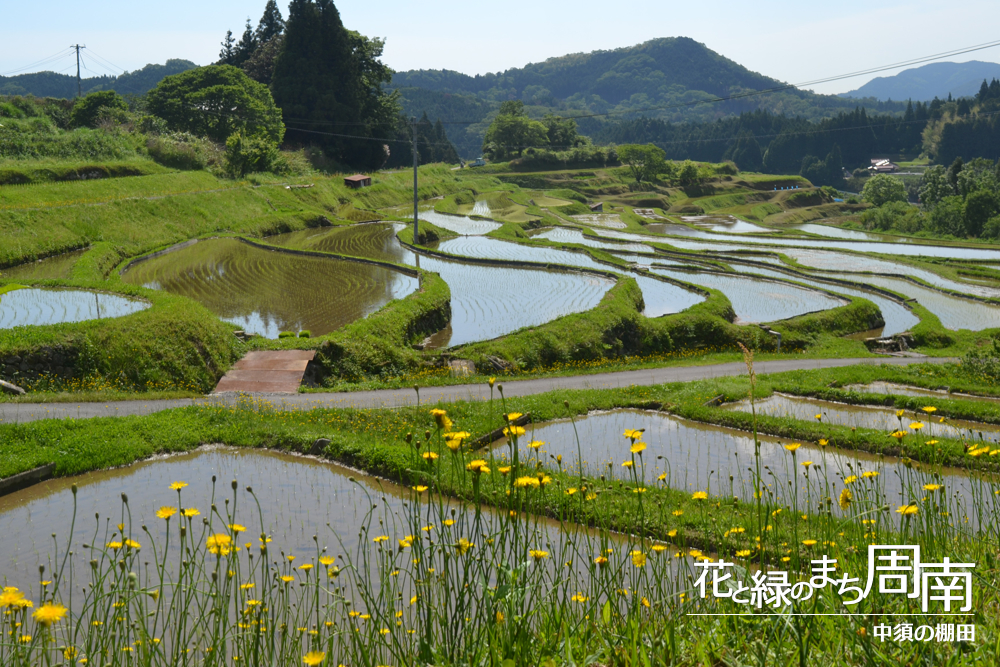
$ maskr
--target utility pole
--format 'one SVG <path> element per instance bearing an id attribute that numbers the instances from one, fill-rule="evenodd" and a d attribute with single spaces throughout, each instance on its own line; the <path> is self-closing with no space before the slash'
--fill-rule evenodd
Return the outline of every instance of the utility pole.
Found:
<path id="1" fill-rule="evenodd" d="M 77 96 L 78 98 L 82 96 L 81 76 L 80 65 L 80 48 L 86 48 L 86 46 L 77 44 L 70 47 L 76 49 L 77 71 L 77 89 L 78 87 Z"/>
<path id="2" fill-rule="evenodd" d="M 417 146 L 417 121 L 415 115 L 412 119 L 412 142 L 413 166 L 413 244 L 419 244 L 418 221 L 418 168 L 419 156 Z"/>

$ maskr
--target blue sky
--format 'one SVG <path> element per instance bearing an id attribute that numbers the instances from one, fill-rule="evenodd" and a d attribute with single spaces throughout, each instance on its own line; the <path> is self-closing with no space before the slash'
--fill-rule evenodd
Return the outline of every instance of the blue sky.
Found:
<path id="1" fill-rule="evenodd" d="M 791 1 L 782 0 L 689 2 L 659 0 L 603 1 L 504 0 L 490 3 L 461 0 L 340 0 L 337 5 L 347 26 L 368 35 L 387 38 L 385 60 L 393 69 L 446 68 L 473 74 L 507 69 L 565 54 L 626 46 L 657 37 L 688 36 L 751 69 L 793 84 L 995 40 L 1000 8 L 997 0 L 895 0 Z M 4 0 L 0 12 L 0 74 L 20 69 L 78 42 L 116 67 L 130 70 L 171 58 L 185 58 L 204 65 L 215 59 L 227 28 L 239 34 L 248 15 L 256 24 L 266 0 L 174 0 L 167 2 L 108 0 L 85 2 L 62 0 L 19 2 Z M 817 92 L 836 93 L 860 87 L 870 76 L 813 87 Z M 1000 47 L 950 59 L 1000 62 Z M 108 72 L 84 51 L 85 77 Z M 75 71 L 75 61 L 67 57 L 43 67 L 29 68 Z"/>

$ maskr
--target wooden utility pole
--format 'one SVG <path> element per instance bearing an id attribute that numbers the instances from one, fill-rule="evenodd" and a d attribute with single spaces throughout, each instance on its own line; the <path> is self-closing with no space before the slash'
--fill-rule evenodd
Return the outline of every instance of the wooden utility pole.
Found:
<path id="1" fill-rule="evenodd" d="M 80 68 L 80 49 L 85 48 L 87 46 L 77 44 L 70 47 L 76 49 L 77 73 L 77 89 L 78 87 L 77 96 L 78 98 L 82 96 L 81 71 Z"/>
<path id="2" fill-rule="evenodd" d="M 412 142 L 413 166 L 413 244 L 419 244 L 418 219 L 418 168 L 419 156 L 417 146 L 417 122 L 416 117 L 412 117 Z"/>

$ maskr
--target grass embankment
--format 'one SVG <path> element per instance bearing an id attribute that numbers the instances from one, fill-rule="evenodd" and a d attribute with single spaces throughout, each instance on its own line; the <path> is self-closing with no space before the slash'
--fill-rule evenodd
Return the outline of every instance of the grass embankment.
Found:
<path id="1" fill-rule="evenodd" d="M 24 163 L 9 163 L 0 164 L 0 186 L 11 186 L 66 181 L 86 181 L 91 183 L 95 180 L 168 173 L 172 170 L 151 161 L 138 159 L 123 161 L 78 161 L 74 162 L 52 161 L 35 161 Z M 6 187 L 0 193 L 0 206 L 4 203 L 11 191 Z"/>
<path id="2" fill-rule="evenodd" d="M 120 283 L 77 281 L 39 281 L 38 286 L 67 286 L 104 291 L 148 301 L 152 307 L 125 317 L 41 326 L 0 329 L 0 363 L 15 357 L 22 360 L 37 359 L 49 368 L 48 360 L 55 354 L 59 365 L 73 370 L 71 379 L 51 373 L 26 375 L 17 370 L 9 379 L 30 391 L 33 400 L 38 400 L 34 392 L 74 392 L 78 401 L 90 394 L 124 397 L 133 392 L 164 392 L 202 395 L 214 387 L 222 373 L 242 355 L 243 347 L 232 334 L 232 328 L 199 304 L 168 293 Z"/>

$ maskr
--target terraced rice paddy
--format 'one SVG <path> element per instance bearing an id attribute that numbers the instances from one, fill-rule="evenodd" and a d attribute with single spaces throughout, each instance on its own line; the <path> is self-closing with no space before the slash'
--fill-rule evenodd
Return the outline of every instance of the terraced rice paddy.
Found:
<path id="1" fill-rule="evenodd" d="M 618 214 L 586 214 L 572 216 L 573 219 L 586 226 L 593 226 L 607 228 L 622 229 L 626 227 L 625 223 L 623 222 Z"/>
<path id="2" fill-rule="evenodd" d="M 464 237 L 443 242 L 439 247 L 442 252 L 469 257 L 523 261 L 570 266 L 604 271 L 621 269 L 597 262 L 586 254 L 549 248 L 526 246 L 484 237 Z M 701 295 L 682 287 L 637 274 L 630 274 L 639 284 L 646 307 L 644 313 L 649 317 L 657 317 L 665 314 L 678 312 L 704 300 Z"/>
<path id="3" fill-rule="evenodd" d="M 500 228 L 502 224 L 489 220 L 476 218 L 476 219 L 467 216 L 438 213 L 432 210 L 419 211 L 418 217 L 444 229 L 463 235 L 483 235 Z"/>
<path id="4" fill-rule="evenodd" d="M 84 290 L 23 288 L 0 295 L 0 330 L 21 326 L 60 324 L 121 317 L 144 310 L 151 305 L 146 302 L 117 295 Z"/>
<path id="5" fill-rule="evenodd" d="M 808 313 L 837 307 L 848 302 L 825 293 L 782 282 L 754 278 L 741 275 L 713 273 L 705 271 L 697 273 L 653 267 L 653 273 L 719 290 L 728 297 L 736 313 L 738 323 L 773 322 Z"/>
<path id="6" fill-rule="evenodd" d="M 975 396 L 961 393 L 953 393 L 943 390 L 935 390 L 896 384 L 887 382 L 873 382 L 866 384 L 847 385 L 840 388 L 844 391 L 874 394 L 917 397 L 950 398 L 973 400 L 1000 401 L 1000 397 Z"/>
<path id="7" fill-rule="evenodd" d="M 780 229 L 800 231 L 820 236 L 839 239 L 858 241 L 879 241 L 884 239 L 879 235 L 847 229 L 831 225 L 826 225 L 811 223 L 806 223 L 802 224 L 784 225 Z"/>
<path id="8" fill-rule="evenodd" d="M 395 235 L 404 225 L 380 222 L 340 227 L 323 227 L 277 235 L 266 238 L 266 242 L 272 245 L 372 259 L 400 264 L 414 265 L 414 253 L 401 245 Z"/>
<path id="9" fill-rule="evenodd" d="M 891 290 L 917 300 L 922 305 L 937 316 L 945 328 L 953 330 L 966 329 L 977 331 L 990 328 L 1000 327 L 1000 306 L 958 297 L 917 285 L 901 278 L 894 278 L 879 276 L 867 276 L 862 279 L 865 283 Z"/>
<path id="10" fill-rule="evenodd" d="M 806 397 L 792 396 L 777 393 L 767 398 L 756 401 L 756 414 L 790 418 L 816 422 L 816 415 L 822 415 L 822 423 L 881 430 L 888 433 L 901 430 L 911 437 L 930 438 L 934 437 L 965 438 L 978 441 L 981 434 L 987 442 L 996 443 L 1000 437 L 1000 424 L 992 424 L 948 419 L 944 424 L 922 412 L 907 412 L 900 417 L 895 408 L 844 404 Z M 726 408 L 746 412 L 751 411 L 748 400 L 725 405 Z M 912 424 L 922 423 L 923 427 L 911 428 Z"/>
<path id="11" fill-rule="evenodd" d="M 691 223 L 706 231 L 717 233 L 734 233 L 738 234 L 753 233 L 773 233 L 773 229 L 764 227 L 742 220 L 730 215 L 704 215 L 702 216 L 682 216 L 681 219 L 685 222 Z"/>
<path id="12" fill-rule="evenodd" d="M 564 315 L 589 310 L 597 305 L 614 283 L 611 279 L 563 271 L 477 265 L 415 254 L 401 245 L 396 236 L 403 224 L 373 223 L 340 228 L 325 228 L 269 237 L 267 243 L 290 247 L 345 254 L 406 264 L 439 274 L 450 287 L 452 319 L 448 328 L 431 337 L 430 346 L 440 348 L 494 338 L 528 326 L 535 326 Z M 538 290 L 540 284 L 546 285 L 546 289 Z"/>
<path id="13" fill-rule="evenodd" d="M 747 467 L 755 465 L 753 436 L 745 432 L 698 423 L 659 413 L 626 410 L 589 414 L 575 420 L 580 446 L 579 455 L 573 424 L 565 420 L 536 425 L 522 438 L 519 454 L 521 461 L 533 462 L 536 458 L 551 463 L 550 457 L 561 457 L 564 468 L 575 473 L 581 455 L 585 474 L 594 477 L 601 475 L 613 480 L 630 480 L 632 473 L 621 464 L 634 459 L 634 469 L 641 471 L 647 485 L 661 484 L 690 491 L 705 491 L 714 496 L 752 499 L 753 485 Z M 829 449 L 806 443 L 796 452 L 795 461 L 783 445 L 789 441 L 761 435 L 761 470 L 765 472 L 768 486 L 785 489 L 790 479 L 797 479 L 803 498 L 809 490 L 818 498 L 827 496 L 830 489 L 839 489 L 850 475 L 861 477 L 863 472 L 878 472 L 883 502 L 900 504 L 904 486 L 915 481 L 915 473 L 896 459 Z M 949 492 L 969 493 L 973 484 L 987 484 L 971 481 L 962 470 L 944 468 L 941 473 Z M 641 456 L 630 454 L 628 441 L 621 434 L 627 429 L 645 429 L 641 439 L 648 446 Z M 808 478 L 802 475 L 804 461 L 812 461 Z M 506 448 L 506 440 L 500 440 L 495 447 L 498 452 Z M 529 447 L 529 442 L 543 442 L 537 450 Z"/>
<path id="14" fill-rule="evenodd" d="M 74 265 L 87 250 L 83 249 L 62 254 L 34 262 L 0 270 L 0 277 L 11 280 L 46 280 L 50 279 L 57 280 L 69 278 Z"/>
<path id="15" fill-rule="evenodd" d="M 225 321 L 238 325 L 246 331 L 268 338 L 277 338 L 280 332 L 308 330 L 314 335 L 322 335 L 374 312 L 394 299 L 402 298 L 419 288 L 419 279 L 385 267 L 343 260 L 302 256 L 261 249 L 234 239 L 214 239 L 201 242 L 133 265 L 122 276 L 124 281 L 187 296 L 201 303 Z"/>
<path id="16" fill-rule="evenodd" d="M 885 322 L 884 327 L 869 337 L 880 336 L 890 336 L 907 331 L 917 324 L 919 320 L 913 312 L 902 303 L 879 294 L 858 288 L 847 287 L 838 283 L 828 283 L 812 278 L 788 274 L 781 271 L 754 266 L 742 265 L 734 262 L 733 267 L 742 272 L 789 280 L 824 289 L 848 296 L 863 298 L 873 302 L 879 308 Z M 863 277 L 858 276 L 859 282 L 863 282 Z"/>
<path id="17" fill-rule="evenodd" d="M 528 326 L 536 326 L 568 314 L 587 311 L 595 307 L 614 284 L 613 280 L 592 275 L 562 271 L 478 265 L 423 256 L 418 258 L 420 268 L 440 275 L 450 287 L 452 316 L 449 330 L 432 338 L 432 347 L 446 347 L 495 338 Z"/>
<path id="18" fill-rule="evenodd" d="M 584 235 L 581 230 L 564 227 L 554 227 L 532 235 L 532 238 L 543 239 L 559 243 L 572 243 L 605 250 L 641 253 L 655 253 L 654 249 L 646 244 L 624 241 L 619 243 L 598 240 Z"/>

